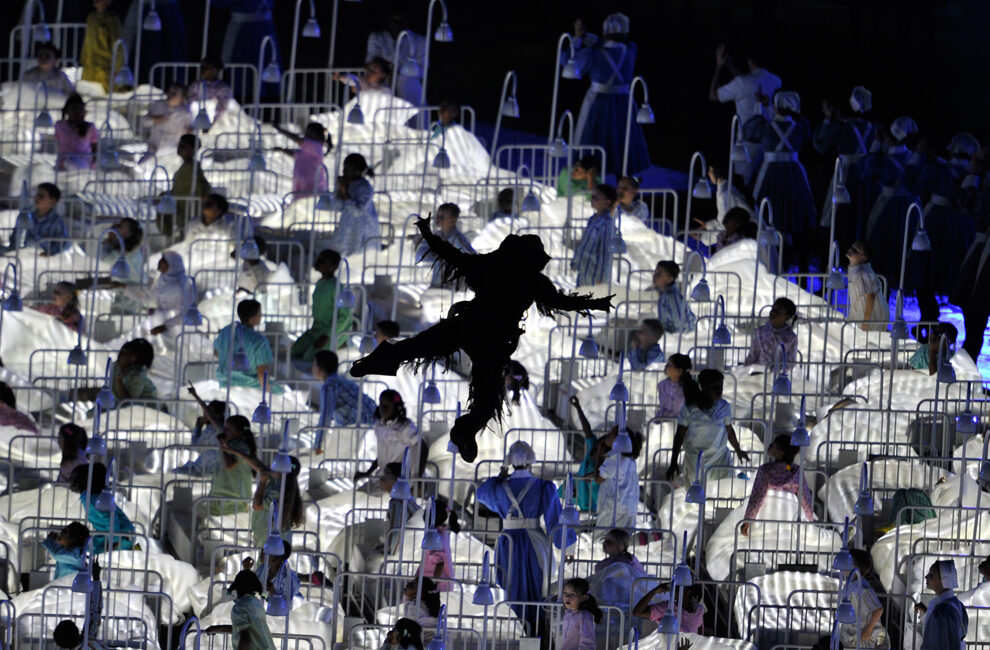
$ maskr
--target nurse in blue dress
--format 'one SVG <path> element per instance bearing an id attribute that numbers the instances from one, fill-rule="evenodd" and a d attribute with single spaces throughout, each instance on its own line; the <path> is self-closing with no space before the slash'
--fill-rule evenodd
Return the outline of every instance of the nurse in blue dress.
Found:
<path id="1" fill-rule="evenodd" d="M 269 36 L 275 44 L 276 56 L 278 51 L 275 26 L 273 21 L 272 10 L 274 0 L 211 0 L 211 6 L 220 9 L 228 9 L 230 14 L 224 35 L 221 58 L 226 63 L 246 63 L 257 66 L 261 41 L 265 36 Z M 239 97 L 243 96 L 246 89 L 237 87 L 240 83 L 235 83 L 234 93 Z M 271 54 L 266 52 L 265 64 L 271 61 Z M 243 81 L 239 75 L 235 82 Z M 261 74 L 260 70 L 254 74 Z"/>
<path id="2" fill-rule="evenodd" d="M 891 286 L 896 286 L 899 281 L 906 212 L 911 203 L 920 201 L 917 195 L 910 190 L 905 183 L 905 169 L 895 156 L 885 156 L 879 162 L 879 172 L 877 177 L 881 188 L 880 192 L 869 214 L 865 227 L 865 238 L 873 248 L 871 263 L 877 273 L 885 276 Z M 912 217 L 910 225 L 909 245 L 914 232 L 920 225 L 916 217 Z M 910 279 L 911 275 L 907 273 L 906 278 Z"/>
<path id="3" fill-rule="evenodd" d="M 479 486 L 476 497 L 478 502 L 502 518 L 504 535 L 499 537 L 496 556 L 498 564 L 497 583 L 507 590 L 509 601 L 542 601 L 546 580 L 552 564 L 551 534 L 557 547 L 561 548 L 558 524 L 562 508 L 555 483 L 532 476 L 530 469 L 536 459 L 533 449 L 524 441 L 517 441 L 510 446 L 499 475 L 488 479 Z M 533 626 L 536 622 L 535 607 L 528 607 L 525 613 L 526 620 Z M 569 531 L 568 542 L 572 542 L 577 538 L 573 531 Z M 521 607 L 512 606 L 520 616 L 525 615 Z M 531 627 L 531 633 L 535 633 L 537 627 Z"/>
<path id="4" fill-rule="evenodd" d="M 833 203 L 833 187 L 845 183 L 849 175 L 851 167 L 870 151 L 870 147 L 876 139 L 876 129 L 868 117 L 872 107 L 872 93 L 862 86 L 856 86 L 853 90 L 849 100 L 852 113 L 850 117 L 844 119 L 837 109 L 827 106 L 826 117 L 813 136 L 813 144 L 816 150 L 826 156 L 835 155 L 839 158 L 839 177 L 829 184 L 822 212 L 821 225 L 826 227 L 830 225 L 832 209 L 836 209 L 837 235 L 840 241 L 851 241 L 849 225 L 849 207 L 842 204 L 837 205 Z"/>
<path id="5" fill-rule="evenodd" d="M 812 135 L 807 120 L 800 117 L 801 104 L 799 95 L 791 91 L 778 91 L 773 99 L 775 112 L 773 118 L 765 121 L 761 130 L 761 145 L 764 151 L 764 158 L 754 185 L 754 195 L 758 202 L 764 198 L 770 199 L 776 228 L 787 235 L 799 234 L 814 227 L 817 213 L 805 169 L 799 159 L 799 152 Z"/>
<path id="6" fill-rule="evenodd" d="M 134 71 L 138 76 L 137 80 L 147 83 L 151 82 L 149 75 L 152 66 L 159 63 L 185 62 L 189 60 L 189 52 L 184 21 L 178 0 L 133 0 L 124 21 L 123 31 L 128 50 L 133 58 L 137 41 L 137 30 L 142 29 L 141 40 L 140 69 Z M 161 29 L 157 31 L 148 30 L 138 23 L 139 7 L 142 24 L 152 10 L 152 3 L 161 23 Z"/>
<path id="7" fill-rule="evenodd" d="M 964 650 L 968 624 L 968 616 L 964 606 L 954 593 L 953 589 L 958 587 L 957 573 L 953 560 L 940 560 L 933 563 L 925 577 L 926 586 L 937 595 L 926 605 L 918 604 L 915 609 L 924 614 L 921 650 Z"/>
<path id="8" fill-rule="evenodd" d="M 621 166 L 624 148 L 629 97 L 629 85 L 633 79 L 637 50 L 636 44 L 628 40 L 629 18 L 620 12 L 607 17 L 603 25 L 603 39 L 586 33 L 580 20 L 575 22 L 575 60 L 581 75 L 590 78 L 591 86 L 586 94 L 579 114 L 576 130 L 579 145 L 601 145 L 606 153 L 606 165 L 614 170 Z M 628 162 L 629 171 L 638 172 L 648 168 L 650 164 L 646 142 L 639 124 L 631 120 Z"/>

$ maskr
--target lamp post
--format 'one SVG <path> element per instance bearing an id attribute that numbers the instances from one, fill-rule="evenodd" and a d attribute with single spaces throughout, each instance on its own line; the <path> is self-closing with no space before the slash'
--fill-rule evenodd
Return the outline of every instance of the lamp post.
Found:
<path id="1" fill-rule="evenodd" d="M 685 247 L 688 247 L 688 233 L 690 229 L 692 198 L 697 198 L 702 200 L 711 199 L 712 197 L 711 189 L 704 175 L 707 169 L 707 165 L 704 155 L 699 151 L 695 151 L 692 155 L 689 163 L 688 186 L 688 190 L 686 203 L 685 226 L 683 237 Z M 694 180 L 695 160 L 700 160 L 702 169 L 702 173 L 696 183 Z"/>
<path id="2" fill-rule="evenodd" d="M 255 101 L 256 105 L 260 103 L 262 83 L 274 84 L 279 85 L 281 80 L 281 74 L 278 63 L 278 54 L 274 40 L 269 34 L 262 38 L 259 48 L 258 69 L 260 74 L 255 87 Z M 267 65 L 264 63 L 266 50 L 266 46 L 269 46 L 271 51 L 271 58 Z"/>
<path id="3" fill-rule="evenodd" d="M 899 288 L 903 293 L 906 267 L 908 233 L 910 229 L 910 220 L 913 212 L 917 212 L 919 223 L 919 227 L 913 239 L 911 249 L 913 251 L 923 252 L 931 250 L 931 243 L 925 230 L 925 218 L 921 206 L 916 202 L 912 202 L 907 209 L 905 215 L 904 232 L 902 240 L 902 251 L 899 282 Z"/>
<path id="4" fill-rule="evenodd" d="M 425 53 L 424 58 L 423 81 L 420 99 L 420 106 L 425 106 L 426 102 L 431 46 L 431 40 L 448 43 L 453 41 L 452 31 L 448 22 L 448 14 L 445 0 L 430 0 L 427 12 L 427 27 Z M 440 2 L 442 9 L 442 20 L 435 33 L 432 33 L 432 24 L 434 4 Z"/>
<path id="5" fill-rule="evenodd" d="M 299 23 L 301 6 L 304 0 L 296 0 L 292 28 L 293 35 L 290 53 L 289 71 L 286 87 L 286 94 L 282 97 L 282 101 L 288 103 L 294 103 L 294 79 L 296 68 L 296 61 L 298 42 L 300 31 L 304 38 L 317 39 L 321 38 L 321 28 L 315 17 L 316 10 L 314 0 L 309 0 L 309 18 L 301 30 L 299 28 Z M 337 0 L 334 1 L 334 22 L 336 17 Z"/>
<path id="6" fill-rule="evenodd" d="M 644 103 L 637 111 L 636 120 L 636 124 L 655 124 L 655 117 L 649 103 L 648 88 L 646 83 L 642 76 L 635 76 L 630 84 L 629 89 L 626 122 L 624 148 L 622 166 L 622 177 L 627 175 L 628 156 L 631 131 L 632 113 L 632 109 L 635 89 L 637 82 L 643 87 Z"/>
<path id="7" fill-rule="evenodd" d="M 499 103 L 499 108 L 495 125 L 491 149 L 493 156 L 497 150 L 497 144 L 503 117 L 519 118 L 519 108 L 517 98 L 517 73 L 513 70 L 509 70 L 504 77 Z M 512 83 L 512 90 L 511 95 L 507 95 L 510 80 Z"/>
<path id="8" fill-rule="evenodd" d="M 574 37 L 565 31 L 559 36 L 554 57 L 554 77 L 548 135 L 548 144 L 552 140 L 556 119 L 556 111 L 558 98 L 559 80 L 561 76 L 568 79 L 580 79 L 580 72 L 576 65 L 575 54 Z M 560 60 L 560 54 L 565 41 L 570 45 L 570 59 L 562 66 Z M 570 142 L 573 144 L 573 137 Z"/>

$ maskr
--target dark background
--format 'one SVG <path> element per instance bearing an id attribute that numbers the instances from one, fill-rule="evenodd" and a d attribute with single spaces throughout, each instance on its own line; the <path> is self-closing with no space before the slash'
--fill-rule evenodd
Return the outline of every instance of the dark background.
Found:
<path id="1" fill-rule="evenodd" d="M 549 127 L 555 45 L 560 32 L 571 31 L 574 17 L 582 17 L 591 32 L 600 33 L 603 17 L 617 10 L 631 17 L 631 38 L 639 45 L 637 72 L 646 78 L 658 124 L 645 129 L 654 165 L 685 170 L 692 150 L 701 149 L 715 161 L 725 157 L 732 106 L 708 103 L 707 92 L 714 66 L 714 49 L 721 41 L 740 48 L 754 42 L 767 52 L 768 68 L 783 79 L 784 87 L 801 93 L 804 114 L 814 125 L 821 120 L 821 100 L 828 96 L 845 109 L 852 86 L 865 84 L 874 94 L 874 119 L 887 120 L 906 113 L 916 119 L 924 136 L 940 151 L 955 132 L 967 130 L 989 145 L 990 86 L 986 83 L 990 27 L 990 2 L 976 0 L 617 0 L 613 2 L 526 0 L 450 0 L 448 4 L 454 43 L 433 43 L 428 98 L 434 104 L 444 97 L 474 106 L 480 121 L 494 122 L 503 75 L 511 68 L 519 73 L 520 120 L 506 120 L 502 127 L 545 135 Z M 363 61 L 368 32 L 382 28 L 391 10 L 403 10 L 413 31 L 425 33 L 427 2 L 420 0 L 340 0 L 335 64 L 358 65 Z M 300 39 L 298 67 L 326 66 L 333 0 L 315 0 L 323 39 Z M 273 0 L 283 68 L 288 65 L 295 4 L 292 0 Z M 199 58 L 203 0 L 180 0 L 187 19 L 190 58 Z M 562 80 L 558 113 L 569 107 L 576 113 L 589 82 Z M 92 6 L 81 0 L 65 0 L 65 20 L 83 20 Z M 225 11 L 213 10 L 210 47 L 220 51 Z M 16 12 L 5 12 L 2 37 L 5 42 Z M 129 0 L 117 0 L 113 9 L 124 16 Z M 308 16 L 308 0 L 303 0 L 302 21 Z M 57 2 L 44 0 L 51 16 Z M 811 172 L 820 161 L 807 160 Z M 441 16 L 437 2 L 434 26 Z M 508 132 L 501 142 L 513 142 Z"/>

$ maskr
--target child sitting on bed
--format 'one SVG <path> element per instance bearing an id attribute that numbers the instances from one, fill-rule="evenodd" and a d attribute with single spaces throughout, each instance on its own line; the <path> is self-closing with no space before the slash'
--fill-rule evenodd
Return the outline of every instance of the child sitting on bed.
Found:
<path id="1" fill-rule="evenodd" d="M 52 303 L 36 306 L 36 310 L 54 317 L 74 332 L 78 332 L 82 322 L 82 317 L 79 306 L 78 293 L 75 284 L 61 280 L 52 288 Z"/>
<path id="2" fill-rule="evenodd" d="M 266 592 L 269 598 L 280 596 L 291 604 L 292 599 L 301 595 L 299 575 L 287 564 L 292 552 L 292 546 L 288 540 L 283 539 L 284 552 L 281 556 L 267 556 L 267 575 L 263 575 L 264 561 L 257 567 L 256 574 L 266 587 Z M 245 563 L 247 569 L 254 563 L 246 559 Z"/>
<path id="3" fill-rule="evenodd" d="M 85 642 L 86 638 L 74 621 L 67 619 L 62 621 L 54 628 L 52 639 L 56 647 L 66 650 L 80 650 Z M 89 635 L 88 650 L 106 650 L 107 646 L 100 642 L 97 638 L 96 630 L 91 628 Z"/>
<path id="4" fill-rule="evenodd" d="M 231 634 L 232 640 L 231 647 L 237 650 L 276 650 L 267 622 L 266 611 L 261 599 L 264 589 L 256 574 L 248 570 L 243 570 L 238 573 L 228 589 L 228 593 L 235 599 L 230 613 L 231 625 L 212 625 L 204 630 L 203 634 Z"/>
<path id="5" fill-rule="evenodd" d="M 156 387 L 147 374 L 154 360 L 154 348 L 146 339 L 138 338 L 127 342 L 121 347 L 115 364 L 113 365 L 110 378 L 112 391 L 118 403 L 124 400 L 156 400 L 158 396 Z"/>
<path id="6" fill-rule="evenodd" d="M 650 214 L 649 209 L 644 202 L 640 200 L 640 196 L 639 192 L 640 182 L 637 178 L 630 176 L 624 176 L 619 179 L 616 187 L 618 195 L 618 203 L 617 207 L 621 214 L 635 217 L 641 220 L 645 224 L 650 220 Z"/>
<path id="7" fill-rule="evenodd" d="M 333 350 L 346 344 L 346 333 L 352 329 L 354 317 L 353 308 L 338 306 L 338 292 L 344 288 L 342 282 L 336 276 L 341 260 L 340 252 L 330 249 L 324 249 L 317 255 L 312 268 L 321 275 L 312 292 L 312 315 L 313 321 L 311 327 L 300 335 L 290 348 L 290 357 L 294 360 L 312 361 L 316 353 L 321 350 Z"/>
<path id="8" fill-rule="evenodd" d="M 441 578 L 453 578 L 453 563 L 450 539 L 451 531 L 455 534 L 460 533 L 460 526 L 455 512 L 449 508 L 446 499 L 436 498 L 434 524 L 442 542 L 442 548 L 434 550 L 424 550 L 422 564 L 420 570 L 424 575 L 437 579 L 440 591 L 450 591 L 454 587 L 451 583 Z"/>
<path id="9" fill-rule="evenodd" d="M 147 117 L 151 124 L 148 139 L 148 152 L 142 157 L 142 161 L 152 157 L 159 151 L 171 153 L 175 150 L 181 137 L 192 132 L 193 117 L 188 101 L 186 88 L 182 83 L 174 82 L 168 86 L 165 99 L 152 102 L 149 107 Z"/>
<path id="10" fill-rule="evenodd" d="M 62 194 L 54 183 L 40 183 L 34 197 L 34 210 L 27 215 L 18 214 L 8 244 L 0 248 L 0 252 L 5 253 L 30 246 L 39 248 L 39 256 L 46 256 L 59 254 L 71 245 L 68 241 L 68 231 L 62 216 L 55 210 Z"/>
<path id="11" fill-rule="evenodd" d="M 613 564 L 622 563 L 628 564 L 640 571 L 644 570 L 639 560 L 628 551 L 631 541 L 630 536 L 625 530 L 619 529 L 612 529 L 606 535 L 602 543 L 606 558 L 596 563 L 595 568 L 596 573 L 601 571 Z"/>
<path id="12" fill-rule="evenodd" d="M 85 102 L 79 94 L 73 93 L 67 97 L 62 109 L 62 118 L 54 124 L 54 136 L 57 156 L 56 169 L 61 170 L 94 168 L 95 154 L 98 149 L 100 136 L 95 124 L 86 120 L 86 111 Z"/>
<path id="13" fill-rule="evenodd" d="M 70 490 L 80 495 L 80 500 L 87 512 L 87 520 L 93 532 L 110 532 L 111 522 L 115 532 L 132 534 L 136 528 L 120 507 L 116 505 L 113 513 L 97 509 L 95 505 L 96 497 L 107 488 L 107 467 L 101 463 L 93 463 L 90 489 L 87 491 L 87 483 L 90 478 L 90 465 L 80 465 L 73 470 L 70 479 Z M 132 538 L 114 537 L 113 547 L 120 550 L 129 550 L 135 546 Z M 93 536 L 92 552 L 99 554 L 106 550 L 106 538 L 102 535 Z"/>
<path id="14" fill-rule="evenodd" d="M 222 423 L 226 417 L 226 403 L 219 400 L 214 400 L 207 404 L 201 399 L 194 387 L 190 384 L 187 388 L 188 393 L 199 403 L 203 413 L 196 421 L 190 444 L 195 447 L 209 447 L 206 451 L 201 451 L 197 458 L 173 469 L 173 473 L 197 476 L 203 478 L 213 475 L 219 468 L 221 463 L 218 437 L 223 429 Z"/>
<path id="15" fill-rule="evenodd" d="M 890 642 L 885 629 L 880 622 L 884 609 L 874 589 L 865 576 L 873 569 L 872 559 L 868 552 L 857 549 L 858 553 L 852 554 L 858 576 L 854 574 L 848 584 L 843 586 L 838 598 L 848 598 L 857 615 L 856 623 L 841 625 L 839 637 L 843 645 L 847 647 L 878 648 L 890 648 Z M 844 584 L 849 572 L 844 571 L 842 578 Z"/>
<path id="16" fill-rule="evenodd" d="M 558 196 L 565 197 L 569 192 L 573 195 L 588 196 L 596 186 L 603 183 L 599 173 L 600 165 L 596 157 L 592 153 L 584 156 L 571 167 L 571 174 L 569 179 L 567 175 L 568 170 L 566 165 L 563 165 L 558 177 L 557 192 Z"/>
<path id="17" fill-rule="evenodd" d="M 393 627 L 387 634 L 382 650 L 424 650 L 424 630 L 422 626 L 414 620 L 407 618 L 400 618 L 395 623 Z"/>
<path id="18" fill-rule="evenodd" d="M 21 83 L 30 84 L 37 84 L 44 83 L 48 93 L 68 96 L 74 92 L 74 87 L 72 83 L 58 65 L 60 54 L 59 50 L 50 42 L 36 44 L 35 49 L 36 65 L 24 71 L 21 77 Z"/>
<path id="19" fill-rule="evenodd" d="M 214 124 L 223 116 L 233 95 L 231 87 L 219 77 L 224 68 L 223 61 L 216 55 L 207 55 L 200 63 L 200 76 L 198 80 L 191 83 L 188 89 L 188 97 L 190 102 L 196 102 L 216 100 L 216 110 L 213 120 Z"/>
<path id="20" fill-rule="evenodd" d="M 355 473 L 355 481 L 374 475 L 377 469 L 392 463 L 400 464 L 406 459 L 409 476 L 421 476 L 420 457 L 422 438 L 414 422 L 408 418 L 405 405 L 401 395 L 395 390 L 387 389 L 381 393 L 378 406 L 374 414 L 374 431 L 377 443 L 377 457 L 367 471 Z"/>
<path id="21" fill-rule="evenodd" d="M 318 381 L 322 382 L 319 391 L 319 417 L 314 445 L 315 452 L 319 455 L 323 453 L 323 442 L 326 429 L 333 426 L 373 425 L 377 406 L 372 398 L 364 394 L 357 383 L 338 373 L 339 360 L 336 354 L 328 350 L 320 350 L 314 354 L 311 372 Z"/>
<path id="22" fill-rule="evenodd" d="M 771 460 L 760 467 L 756 473 L 744 518 L 748 520 L 757 518 L 765 500 L 769 489 L 788 492 L 796 495 L 801 492 L 800 502 L 807 521 L 814 521 L 813 498 L 810 489 L 795 460 L 800 448 L 791 444 L 791 436 L 783 433 L 775 438 L 767 452 Z M 740 531 L 742 535 L 747 536 L 752 524 L 747 521 L 742 524 Z M 799 476 L 803 487 L 799 488 Z"/>
<path id="23" fill-rule="evenodd" d="M 659 585 L 645 595 L 633 608 L 632 616 L 659 622 L 670 610 L 676 617 L 678 610 L 675 597 L 681 590 L 666 583 Z M 702 630 L 706 608 L 702 601 L 703 593 L 700 585 L 695 584 L 689 587 L 684 588 L 680 610 L 680 631 L 695 634 L 701 634 Z M 659 593 L 659 602 L 651 604 L 652 599 Z"/>
<path id="24" fill-rule="evenodd" d="M 220 330 L 213 344 L 214 356 L 218 362 L 216 377 L 220 386 L 226 386 L 228 382 L 232 385 L 250 387 L 259 389 L 263 388 L 265 375 L 274 362 L 274 357 L 271 345 L 266 336 L 256 331 L 262 320 L 262 306 L 257 300 L 241 300 L 237 306 L 238 322 L 226 326 Z M 281 394 L 283 389 L 270 380 L 268 385 L 273 394 Z M 242 362 L 247 362 L 244 367 L 236 368 L 236 359 L 239 352 L 242 356 Z"/>
<path id="25" fill-rule="evenodd" d="M 786 358 L 781 358 L 788 369 L 796 364 L 797 336 L 793 329 L 797 319 L 797 307 L 790 299 L 781 297 L 775 300 L 770 311 L 768 321 L 753 332 L 750 350 L 742 365 L 760 365 L 770 368 L 774 366 L 775 361 L 780 353 L 780 344 L 784 345 Z"/>
<path id="26" fill-rule="evenodd" d="M 656 418 L 676 418 L 684 407 L 684 393 L 681 381 L 684 373 L 690 371 L 692 367 L 691 359 L 686 355 L 678 353 L 672 355 L 667 361 L 664 371 L 665 379 L 658 383 L 658 408 Z"/>
<path id="27" fill-rule="evenodd" d="M 75 468 L 83 465 L 87 465 L 89 461 L 85 451 L 88 444 L 88 437 L 85 429 L 74 423 L 65 423 L 58 430 L 58 445 L 62 453 L 59 471 L 56 481 L 58 483 L 67 484 Z"/>
<path id="28" fill-rule="evenodd" d="M 90 536 L 89 530 L 84 524 L 77 522 L 71 522 L 59 532 L 50 532 L 42 544 L 55 561 L 54 580 L 86 569 L 85 552 L 86 543 Z"/>
<path id="29" fill-rule="evenodd" d="M 564 583 L 561 596 L 564 607 L 563 617 L 561 623 L 559 650 L 583 650 L 596 647 L 595 623 L 602 623 L 603 613 L 599 607 L 595 598 L 590 592 L 590 585 L 587 580 L 580 578 L 573 578 Z"/>
<path id="30" fill-rule="evenodd" d="M 13 391 L 8 384 L 4 382 L 0 382 L 0 426 L 16 428 L 17 430 L 35 434 L 39 433 L 37 425 L 29 415 L 22 413 L 16 409 L 16 397 Z"/>
<path id="31" fill-rule="evenodd" d="M 145 279 L 146 255 L 142 245 L 144 231 L 137 220 L 129 217 L 119 219 L 114 228 L 120 237 L 110 232 L 101 245 L 100 252 L 101 261 L 111 264 L 115 263 L 121 256 L 126 260 L 129 272 L 125 278 L 111 277 L 104 281 L 115 289 L 113 301 L 110 307 L 110 312 L 116 314 L 137 314 L 143 312 L 143 293 L 141 289 Z M 124 247 L 121 251 L 121 242 Z"/>
<path id="32" fill-rule="evenodd" d="M 505 188 L 498 193 L 496 201 L 496 209 L 489 218 L 490 221 L 502 218 L 511 219 L 515 219 L 514 198 L 514 192 L 513 188 Z"/>
<path id="33" fill-rule="evenodd" d="M 421 586 L 419 579 L 414 578 L 404 585 L 400 607 L 400 616 L 417 621 L 423 628 L 423 643 L 429 643 L 435 635 L 436 622 L 441 606 L 440 588 L 436 582 L 427 577 L 423 577 Z M 419 605 L 417 608 L 417 594 L 419 594 Z"/>
<path id="34" fill-rule="evenodd" d="M 928 341 L 919 345 L 917 350 L 909 360 L 909 364 L 912 368 L 920 370 L 927 370 L 929 375 L 934 375 L 938 369 L 938 352 L 941 336 L 945 334 L 947 345 L 943 352 L 943 360 L 947 361 L 953 356 L 955 343 L 959 332 L 956 327 L 950 323 L 940 322 L 929 330 Z"/>
<path id="35" fill-rule="evenodd" d="M 663 260 L 657 263 L 654 273 L 653 282 L 658 291 L 657 311 L 658 319 L 666 332 L 689 332 L 695 329 L 697 322 L 697 318 L 682 294 L 676 280 L 680 272 L 679 264 L 671 260 Z"/>
<path id="36" fill-rule="evenodd" d="M 630 335 L 628 350 L 628 362 L 631 370 L 643 370 L 654 363 L 665 361 L 665 355 L 658 342 L 664 336 L 664 329 L 659 320 L 650 318 L 643 321 L 639 329 Z"/>

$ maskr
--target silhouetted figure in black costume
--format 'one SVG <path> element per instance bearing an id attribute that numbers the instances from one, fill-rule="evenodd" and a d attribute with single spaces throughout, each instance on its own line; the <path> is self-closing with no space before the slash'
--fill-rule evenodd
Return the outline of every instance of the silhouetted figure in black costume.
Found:
<path id="1" fill-rule="evenodd" d="M 534 302 L 542 314 L 551 315 L 558 311 L 575 311 L 586 315 L 589 310 L 610 311 L 612 297 L 594 299 L 589 296 L 563 293 L 541 272 L 550 260 L 538 235 L 508 235 L 494 252 L 482 255 L 464 253 L 433 233 L 428 218 L 417 221 L 417 227 L 437 259 L 444 282 L 464 281 L 475 293 L 474 299 L 453 304 L 446 318 L 412 338 L 395 343 L 382 343 L 368 356 L 355 362 L 350 372 L 355 378 L 371 374 L 395 375 L 402 362 L 415 362 L 420 366 L 443 360 L 449 363 L 453 354 L 461 348 L 472 360 L 468 411 L 455 421 L 450 436 L 465 462 L 473 462 L 477 455 L 476 436 L 493 417 L 500 418 L 505 394 L 505 376 L 523 330 L 519 326 L 522 317 Z"/>

